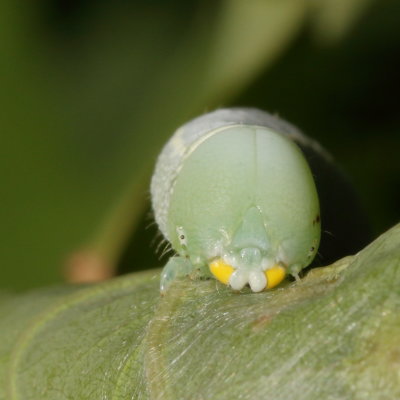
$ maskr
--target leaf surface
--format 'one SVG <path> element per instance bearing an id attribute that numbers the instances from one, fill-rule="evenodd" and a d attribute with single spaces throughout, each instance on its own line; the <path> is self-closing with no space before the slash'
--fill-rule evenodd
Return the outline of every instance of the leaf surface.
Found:
<path id="1" fill-rule="evenodd" d="M 285 399 L 292 398 L 308 400 L 317 399 L 392 399 L 400 397 L 400 225 L 397 225 L 355 256 L 347 257 L 328 267 L 312 270 L 299 282 L 288 282 L 279 288 L 258 294 L 248 292 L 235 293 L 213 280 L 204 281 L 180 280 L 163 298 L 158 295 L 158 272 L 149 271 L 119 278 L 100 285 L 48 289 L 14 297 L 5 295 L 1 304 L 0 399 L 168 399 Z"/>

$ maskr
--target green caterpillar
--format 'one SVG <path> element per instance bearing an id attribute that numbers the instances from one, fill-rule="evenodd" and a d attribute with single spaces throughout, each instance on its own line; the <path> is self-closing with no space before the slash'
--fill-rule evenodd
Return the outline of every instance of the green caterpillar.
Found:
<path id="1" fill-rule="evenodd" d="M 161 231 L 178 255 L 171 258 L 163 270 L 160 290 L 164 292 L 175 278 L 199 271 L 201 275 L 212 275 L 222 282 L 239 291 L 248 283 L 254 292 L 273 287 L 280 283 L 287 273 L 297 277 L 299 272 L 311 263 L 317 251 L 320 239 L 320 216 L 318 195 L 311 171 L 305 158 L 295 141 L 315 146 L 313 142 L 288 123 L 260 110 L 239 108 L 235 109 L 221 109 L 194 119 L 177 130 L 162 151 L 157 163 L 151 186 L 152 201 L 155 218 Z"/>

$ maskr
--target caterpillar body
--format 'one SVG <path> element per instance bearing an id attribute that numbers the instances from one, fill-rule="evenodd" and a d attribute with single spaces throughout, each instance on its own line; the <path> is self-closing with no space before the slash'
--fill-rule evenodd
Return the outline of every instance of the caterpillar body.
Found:
<path id="1" fill-rule="evenodd" d="M 325 160 L 330 159 L 315 141 L 308 138 L 292 125 L 277 117 L 257 109 L 245 108 L 218 109 L 199 117 L 180 127 L 167 143 L 159 156 L 151 184 L 152 204 L 155 218 L 160 230 L 177 254 L 170 258 L 161 275 L 161 293 L 165 292 L 176 278 L 197 273 L 202 276 L 211 276 L 235 290 L 240 290 L 248 284 L 254 293 L 274 287 L 290 274 L 298 278 L 298 273 L 313 261 L 319 246 L 321 230 L 320 205 L 313 174 L 302 150 Z"/>

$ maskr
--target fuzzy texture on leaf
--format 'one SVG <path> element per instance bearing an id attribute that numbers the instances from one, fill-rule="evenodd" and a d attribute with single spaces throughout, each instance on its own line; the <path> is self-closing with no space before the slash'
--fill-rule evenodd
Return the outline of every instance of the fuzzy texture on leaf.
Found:
<path id="1" fill-rule="evenodd" d="M 347 257 L 328 267 L 312 270 L 299 282 L 289 282 L 276 289 L 257 294 L 246 290 L 239 294 L 213 280 L 204 281 L 184 279 L 172 286 L 166 296 L 160 297 L 158 290 L 158 270 L 121 277 L 100 285 L 49 289 L 16 296 L 0 296 L 0 399 L 14 400 L 103 399 L 272 399 L 276 400 L 351 399 L 400 399 L 400 225 L 397 225 L 355 256 Z"/>

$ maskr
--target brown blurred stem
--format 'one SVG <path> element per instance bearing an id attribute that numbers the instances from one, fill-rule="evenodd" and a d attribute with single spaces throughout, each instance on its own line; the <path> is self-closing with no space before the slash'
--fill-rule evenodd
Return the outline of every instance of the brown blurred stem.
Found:
<path id="1" fill-rule="evenodd" d="M 149 179 L 149 174 L 147 170 L 135 179 L 133 184 L 129 185 L 115 203 L 103 220 L 102 224 L 93 237 L 88 243 L 68 256 L 66 262 L 64 272 L 65 279 L 69 282 L 77 283 L 88 282 L 94 282 L 108 279 L 115 275 L 117 264 L 128 239 L 138 222 L 146 204 L 145 200 L 148 195 L 148 191 L 147 187 Z"/>

